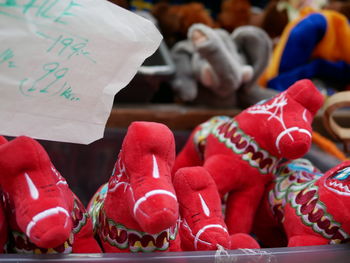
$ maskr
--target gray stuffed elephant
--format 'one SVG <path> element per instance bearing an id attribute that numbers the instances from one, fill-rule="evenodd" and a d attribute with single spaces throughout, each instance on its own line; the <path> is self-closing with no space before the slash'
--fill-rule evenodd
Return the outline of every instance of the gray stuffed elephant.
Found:
<path id="1" fill-rule="evenodd" d="M 246 107 L 259 101 L 273 96 L 277 93 L 272 90 L 259 88 L 255 83 L 266 67 L 272 51 L 272 43 L 270 38 L 262 29 L 252 26 L 243 26 L 236 29 L 230 34 L 226 31 L 222 29 L 214 29 L 202 24 L 193 24 L 188 31 L 188 39 L 179 42 L 172 48 L 171 53 L 176 66 L 176 72 L 171 84 L 175 94 L 180 101 L 215 107 Z"/>

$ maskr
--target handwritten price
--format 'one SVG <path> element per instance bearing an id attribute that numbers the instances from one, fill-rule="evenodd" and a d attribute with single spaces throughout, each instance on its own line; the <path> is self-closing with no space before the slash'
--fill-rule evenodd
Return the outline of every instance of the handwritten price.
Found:
<path id="1" fill-rule="evenodd" d="M 22 94 L 26 96 L 40 96 L 40 94 L 46 94 L 49 96 L 58 96 L 62 97 L 71 101 L 78 101 L 81 99 L 75 95 L 72 88 L 66 80 L 62 85 L 60 80 L 65 77 L 69 70 L 68 68 L 59 66 L 61 65 L 57 62 L 45 63 L 42 68 L 45 73 L 33 81 L 32 85 L 26 85 L 30 79 L 26 78 L 20 81 L 19 89 Z"/>

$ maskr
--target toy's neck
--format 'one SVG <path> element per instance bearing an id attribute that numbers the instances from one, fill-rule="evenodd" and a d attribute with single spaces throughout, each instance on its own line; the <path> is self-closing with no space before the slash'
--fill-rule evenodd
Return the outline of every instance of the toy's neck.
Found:
<path id="1" fill-rule="evenodd" d="M 234 152 L 241 155 L 243 160 L 247 161 L 249 165 L 258 169 L 261 174 L 265 174 L 274 173 L 277 165 L 280 160 L 281 159 L 273 155 L 268 151 L 260 147 L 257 141 L 252 137 L 241 130 L 238 123 L 235 119 L 231 119 L 231 121 L 221 123 L 221 124 L 216 126 L 212 133 L 219 141 L 223 143 Z"/>
<path id="2" fill-rule="evenodd" d="M 102 242 L 106 242 L 110 245 L 122 250 L 126 249 L 132 252 L 147 252 L 164 251 L 168 249 L 172 240 L 175 240 L 177 233 L 177 225 L 174 226 L 159 233 L 151 235 L 141 231 L 130 229 L 123 225 L 116 222 L 112 219 L 107 217 L 107 215 L 102 208 L 98 223 L 101 227 L 101 231 L 99 231 L 99 236 Z"/>
<path id="3" fill-rule="evenodd" d="M 328 239 L 330 244 L 337 243 L 342 243 L 349 240 L 350 236 L 339 221 L 338 223 L 335 218 L 340 218 L 344 217 L 340 213 L 344 212 L 339 206 L 343 206 L 338 201 L 339 199 L 335 197 L 333 199 L 326 195 L 330 194 L 324 189 L 322 183 L 323 177 L 299 182 L 295 181 L 286 185 L 287 176 L 282 179 L 284 180 L 277 181 L 274 194 L 275 202 L 272 206 L 275 212 L 275 207 L 280 205 L 284 206 L 288 203 L 294 209 L 296 214 L 300 219 L 303 224 L 311 228 L 315 232 Z M 338 206 L 340 210 L 329 209 L 333 206 Z M 271 195 L 270 191 L 270 200 L 272 200 Z"/>

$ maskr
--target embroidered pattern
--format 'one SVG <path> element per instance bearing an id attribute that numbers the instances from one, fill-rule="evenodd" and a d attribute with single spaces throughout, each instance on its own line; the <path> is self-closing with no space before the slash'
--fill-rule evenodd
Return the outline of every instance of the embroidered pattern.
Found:
<path id="1" fill-rule="evenodd" d="M 126 228 L 124 225 L 120 224 L 109 218 L 106 215 L 103 208 L 105 199 L 108 191 L 108 185 L 106 182 L 94 196 L 92 200 L 92 204 L 89 210 L 93 223 L 95 233 L 98 233 L 100 240 L 120 249 L 128 249 L 132 252 L 146 252 L 163 251 L 168 249 L 170 244 L 170 240 L 175 240 L 178 230 L 177 224 L 173 227 L 156 234 L 151 235 L 144 232 Z"/>
<path id="2" fill-rule="evenodd" d="M 219 139 L 219 141 L 223 143 L 235 153 L 241 155 L 241 158 L 249 163 L 249 165 L 258 169 L 260 173 L 264 174 L 273 173 L 279 160 L 279 159 L 273 156 L 265 150 L 259 147 L 258 143 L 251 137 L 243 132 L 239 127 L 237 122 L 233 119 L 229 122 L 223 123 L 213 130 L 213 135 Z"/>
<path id="3" fill-rule="evenodd" d="M 207 137 L 212 133 L 221 142 L 224 144 L 235 153 L 241 155 L 242 159 L 248 162 L 250 166 L 258 169 L 260 173 L 264 174 L 273 173 L 275 170 L 276 166 L 280 159 L 271 155 L 269 152 L 261 148 L 255 140 L 250 136 L 244 133 L 239 127 L 238 123 L 233 119 L 228 117 L 220 116 L 210 119 L 209 121 L 202 124 L 200 129 L 194 134 L 194 142 L 200 155 L 203 157 L 203 155 Z"/>
<path id="4" fill-rule="evenodd" d="M 170 240 L 175 240 L 177 233 L 178 229 L 177 225 L 171 228 L 165 230 L 159 233 L 152 235 L 144 232 L 126 228 L 124 225 L 116 223 L 115 221 L 107 217 L 103 209 L 102 208 L 98 221 L 99 219 L 98 225 L 101 231 L 99 231 L 99 237 L 101 241 L 107 242 L 111 245 L 120 249 L 125 249 L 129 248 L 130 252 L 146 252 L 163 251 L 168 249 L 170 244 Z"/>
<path id="5" fill-rule="evenodd" d="M 73 226 L 72 230 L 73 234 L 77 234 L 86 224 L 88 220 L 89 216 L 88 212 L 86 210 L 80 200 L 74 195 L 74 200 L 73 209 L 71 213 L 72 220 L 73 222 Z"/>
<path id="6" fill-rule="evenodd" d="M 206 144 L 207 138 L 217 126 L 223 123 L 225 123 L 231 120 L 232 119 L 226 116 L 216 116 L 201 124 L 200 127 L 196 133 L 194 134 L 193 141 L 197 151 L 201 158 L 204 159 L 204 151 Z"/>
<path id="7" fill-rule="evenodd" d="M 10 234 L 10 239 L 8 243 L 6 244 L 5 249 L 6 253 L 12 253 L 35 254 L 50 254 L 67 253 L 71 253 L 72 251 L 72 245 L 74 241 L 74 235 L 72 232 L 68 240 L 59 246 L 58 247 L 46 249 L 47 248 L 40 248 L 33 244 L 25 234 L 21 232 L 16 231 L 12 231 Z"/>
<path id="8" fill-rule="evenodd" d="M 308 165 L 308 161 L 299 159 L 288 164 L 280 166 L 277 172 L 278 175 L 274 189 L 269 192 L 269 200 L 271 209 L 275 216 L 278 218 L 279 222 L 283 222 L 284 218 L 283 210 L 287 202 L 294 208 L 296 213 L 300 218 L 304 225 L 311 227 L 313 231 L 330 240 L 329 244 L 336 244 L 346 242 L 350 237 L 341 227 L 340 223 L 335 221 L 332 215 L 327 212 L 327 207 L 323 202 L 319 200 L 318 192 L 318 188 L 315 184 L 322 174 L 311 166 Z"/>

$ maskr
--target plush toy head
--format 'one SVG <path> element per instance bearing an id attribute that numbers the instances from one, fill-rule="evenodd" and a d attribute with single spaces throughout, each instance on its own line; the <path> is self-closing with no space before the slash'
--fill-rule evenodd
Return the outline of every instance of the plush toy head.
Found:
<path id="1" fill-rule="evenodd" d="M 250 18 L 250 13 L 251 5 L 249 1 L 247 0 L 224 0 L 226 1 L 222 1 L 220 14 L 219 12 L 218 17 L 218 23 L 220 27 L 230 32 L 231 32 L 238 27 L 243 26 L 249 24 Z"/>
<path id="2" fill-rule="evenodd" d="M 188 167 L 180 169 L 176 172 L 173 178 L 173 182 L 179 202 L 180 212 L 180 228 L 179 233 L 181 237 L 181 248 L 186 251 L 201 250 L 216 250 L 222 247 L 226 249 L 249 248 L 259 248 L 258 243 L 249 235 L 241 233 L 230 236 L 223 218 L 221 200 L 215 183 L 209 172 L 202 167 L 197 166 L 193 167 Z"/>
<path id="3" fill-rule="evenodd" d="M 227 249 L 231 247 L 230 239 L 226 225 L 224 221 L 221 209 L 221 201 L 215 183 L 208 172 L 202 167 L 189 167 L 178 170 L 174 176 L 173 182 L 179 200 L 181 220 L 179 233 L 181 237 L 181 246 L 184 251 L 199 250 L 216 250 L 219 245 Z"/>
<path id="4" fill-rule="evenodd" d="M 327 0 L 273 0 L 268 3 L 263 12 L 261 16 L 261 20 L 259 24 L 261 28 L 265 30 L 271 38 L 278 38 L 282 33 L 288 23 L 298 18 L 303 11 L 304 8 L 311 8 L 314 10 L 319 10 L 326 5 Z"/>
<path id="5" fill-rule="evenodd" d="M 118 223 L 126 226 L 127 228 L 151 234 L 161 233 L 160 232 L 175 225 L 178 217 L 178 204 L 174 189 L 171 180 L 171 171 L 175 158 L 175 144 L 173 134 L 165 125 L 151 122 L 133 122 L 129 127 L 125 137 L 112 175 L 108 184 L 108 191 L 104 205 L 104 209 L 106 216 Z"/>
<path id="6" fill-rule="evenodd" d="M 241 129 L 248 134 L 253 135 L 263 149 L 267 149 L 272 155 L 292 159 L 298 158 L 305 154 L 309 149 L 311 145 L 311 133 L 312 129 L 311 125 L 313 118 L 323 103 L 323 97 L 311 81 L 305 79 L 297 82 L 286 91 L 280 94 L 272 99 L 260 104 L 251 107 L 244 111 L 235 118 L 239 123 Z M 259 127 L 259 133 L 255 130 Z"/>
<path id="7" fill-rule="evenodd" d="M 174 225 L 178 217 L 178 205 L 174 190 L 171 181 L 171 169 L 174 163 L 175 157 L 175 144 L 172 132 L 164 125 L 154 123 L 136 122 L 130 125 L 127 135 L 123 142 L 121 154 L 121 162 L 124 166 L 126 175 L 129 175 L 130 191 L 128 191 L 128 197 L 129 207 L 132 208 L 132 213 L 144 231 L 153 234 Z"/>
<path id="8" fill-rule="evenodd" d="M 330 202 L 333 199 L 341 198 L 345 208 L 350 206 L 350 161 L 346 161 L 328 171 L 325 174 L 320 182 L 322 189 L 324 186 L 324 190 L 328 192 L 329 196 L 333 196 L 333 198 L 329 198 Z M 349 221 L 349 227 L 350 225 L 350 219 Z"/>
<path id="9" fill-rule="evenodd" d="M 100 188 L 89 203 L 89 211 L 93 218 L 95 231 L 98 235 L 105 252 L 142 252 L 165 251 L 172 249 L 176 238 L 176 228 L 178 217 L 178 202 L 171 179 L 171 171 L 175 158 L 175 145 L 173 133 L 164 125 L 157 122 L 134 122 L 129 126 L 111 177 L 108 183 Z"/>
<path id="10" fill-rule="evenodd" d="M 177 42 L 186 38 L 188 29 L 192 24 L 197 23 L 201 23 L 209 26 L 210 27 L 214 27 L 215 23 L 211 17 L 206 10 L 203 4 L 199 3 L 191 3 L 179 5 L 172 5 L 165 3 L 157 3 L 153 8 L 152 12 L 153 16 L 157 19 L 160 30 L 162 32 L 165 41 L 170 48 Z"/>
<path id="11" fill-rule="evenodd" d="M 0 146 L 0 186 L 5 196 L 9 198 L 9 204 L 15 212 L 15 218 L 16 222 L 10 222 L 10 224 L 17 224 L 20 230 L 28 236 L 32 243 L 40 247 L 46 248 L 55 247 L 65 242 L 69 237 L 72 227 L 72 222 L 70 216 L 68 203 L 72 201 L 72 197 L 69 193 L 67 183 L 58 173 L 52 164 L 47 154 L 38 142 L 27 137 L 22 136 Z"/>
<path id="12" fill-rule="evenodd" d="M 0 145 L 0 180 L 1 198 L 3 202 L 9 233 L 9 240 L 6 246 L 6 251 L 12 253 L 100 253 L 101 249 L 93 237 L 92 226 L 91 222 L 84 207 L 78 198 L 70 190 L 66 181 L 55 168 L 43 147 L 37 141 L 25 136 L 21 136 Z"/>

